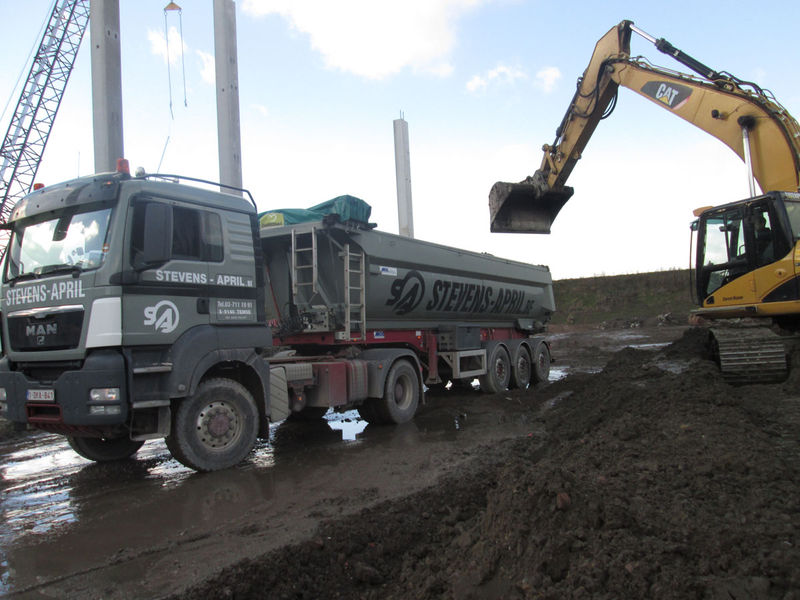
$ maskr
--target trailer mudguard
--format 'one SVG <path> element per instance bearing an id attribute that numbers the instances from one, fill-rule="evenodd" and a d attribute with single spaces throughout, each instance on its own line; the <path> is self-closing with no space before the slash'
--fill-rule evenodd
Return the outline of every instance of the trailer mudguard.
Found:
<path id="1" fill-rule="evenodd" d="M 367 361 L 368 370 L 368 396 L 372 398 L 379 398 L 383 396 L 386 378 L 393 363 L 397 360 L 403 358 L 408 358 L 421 373 L 421 366 L 415 353 L 410 350 L 401 348 L 374 348 L 363 351 L 357 358 Z M 422 376 L 419 377 L 420 394 L 420 398 L 423 398 Z"/>

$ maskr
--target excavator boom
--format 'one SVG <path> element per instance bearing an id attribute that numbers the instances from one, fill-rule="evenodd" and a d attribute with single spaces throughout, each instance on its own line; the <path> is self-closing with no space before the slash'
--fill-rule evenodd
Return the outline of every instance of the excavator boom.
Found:
<path id="1" fill-rule="evenodd" d="M 664 39 L 657 40 L 634 26 L 631 21 L 622 21 L 598 41 L 587 69 L 579 80 L 575 94 L 557 130 L 554 143 L 543 147 L 544 154 L 539 170 L 519 184 L 499 182 L 492 187 L 489 198 L 492 232 L 549 233 L 553 220 L 574 191 L 565 184 L 599 122 L 614 109 L 619 85 L 632 90 L 719 139 L 740 156 L 748 166 L 751 180 L 756 180 L 764 191 L 797 191 L 800 177 L 800 126 L 769 92 L 726 73 L 717 72 L 679 50 Z M 630 58 L 630 40 L 632 31 L 642 35 L 659 49 L 696 73 L 691 75 L 654 66 L 641 57 Z M 751 183 L 751 196 L 755 195 L 755 186 Z"/>

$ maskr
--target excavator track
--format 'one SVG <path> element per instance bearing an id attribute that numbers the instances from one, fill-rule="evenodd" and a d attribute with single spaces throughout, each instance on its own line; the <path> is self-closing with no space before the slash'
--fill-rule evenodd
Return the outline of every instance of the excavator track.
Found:
<path id="1" fill-rule="evenodd" d="M 718 361 L 724 378 L 731 383 L 756 383 L 782 381 L 788 373 L 786 349 L 783 338 L 767 327 L 725 328 L 716 327 L 709 330 L 715 357 Z"/>

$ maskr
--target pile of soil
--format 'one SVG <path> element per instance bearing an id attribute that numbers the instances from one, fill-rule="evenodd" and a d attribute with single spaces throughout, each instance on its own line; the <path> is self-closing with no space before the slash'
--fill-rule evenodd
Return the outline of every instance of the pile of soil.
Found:
<path id="1" fill-rule="evenodd" d="M 625 349 L 615 354 L 600 374 L 574 375 L 528 395 L 535 418 L 529 435 L 488 448 L 460 473 L 414 495 L 373 506 L 356 515 L 323 524 L 312 540 L 242 562 L 184 593 L 180 598 L 518 598 L 756 598 L 800 599 L 800 401 L 797 394 L 800 366 L 785 384 L 733 387 L 727 384 L 707 356 L 703 331 L 690 328 L 682 339 L 659 351 Z"/>

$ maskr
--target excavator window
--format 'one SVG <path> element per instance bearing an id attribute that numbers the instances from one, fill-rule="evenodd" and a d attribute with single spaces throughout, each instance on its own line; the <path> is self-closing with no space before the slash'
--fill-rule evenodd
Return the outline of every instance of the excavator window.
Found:
<path id="1" fill-rule="evenodd" d="M 707 297 L 723 285 L 749 270 L 745 237 L 744 217 L 742 209 L 738 207 L 706 217 L 700 222 L 701 238 L 699 249 L 698 264 L 703 266 L 699 269 L 698 290 L 701 297 Z"/>
<path id="2" fill-rule="evenodd" d="M 799 239 L 800 239 L 800 201 L 792 201 L 784 198 L 784 203 L 791 227 L 793 237 L 793 241 Z"/>
<path id="3" fill-rule="evenodd" d="M 760 267 L 775 261 L 776 255 L 774 230 L 767 207 L 763 206 L 755 209 L 752 215 L 751 222 L 753 226 L 753 240 L 755 263 L 755 267 Z"/>

